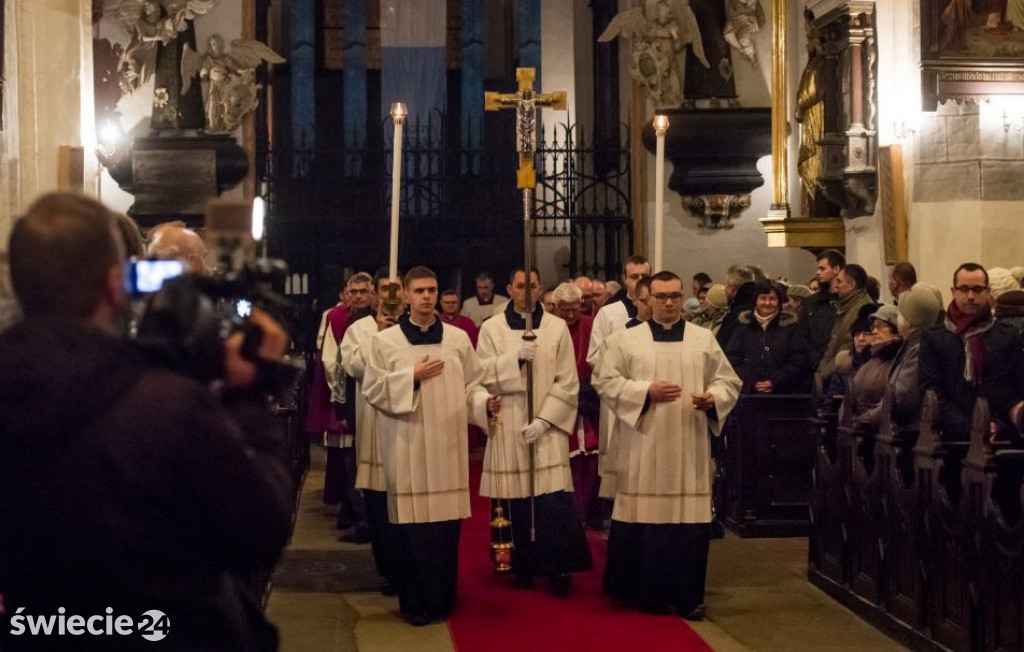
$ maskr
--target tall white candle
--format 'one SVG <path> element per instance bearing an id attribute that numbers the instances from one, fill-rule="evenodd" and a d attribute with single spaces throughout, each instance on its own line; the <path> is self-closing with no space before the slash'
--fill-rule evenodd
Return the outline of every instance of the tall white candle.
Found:
<path id="1" fill-rule="evenodd" d="M 394 136 L 392 180 L 391 225 L 389 261 L 389 282 L 398 282 L 398 247 L 399 225 L 400 188 L 401 174 L 403 125 L 407 113 L 405 105 L 400 102 L 392 104 L 390 113 L 394 122 Z"/>
<path id="2" fill-rule="evenodd" d="M 653 267 L 655 273 L 664 270 L 663 263 L 663 235 L 664 201 L 665 136 L 669 123 L 668 117 L 664 115 L 656 115 L 653 122 L 656 135 L 655 204 L 655 223 Z"/>

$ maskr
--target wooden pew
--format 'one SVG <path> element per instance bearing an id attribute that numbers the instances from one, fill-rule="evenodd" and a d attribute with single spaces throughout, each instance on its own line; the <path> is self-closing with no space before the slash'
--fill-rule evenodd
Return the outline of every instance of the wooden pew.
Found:
<path id="1" fill-rule="evenodd" d="M 725 487 L 725 525 L 742 537 L 768 537 L 807 536 L 810 522 L 809 509 L 812 497 L 812 473 L 815 462 L 815 452 L 820 436 L 820 426 L 816 421 L 817 413 L 810 395 L 747 394 L 742 396 L 736 409 L 726 424 L 723 478 Z"/>
<path id="2" fill-rule="evenodd" d="M 810 506 L 809 561 L 808 573 L 810 581 L 834 595 L 836 591 L 844 591 L 849 582 L 846 571 L 848 554 L 848 494 L 846 490 L 849 469 L 844 465 L 839 452 L 836 404 L 830 409 L 820 410 L 816 423 L 819 438 L 812 475 L 812 501 Z"/>
<path id="3" fill-rule="evenodd" d="M 891 616 L 914 630 L 921 631 L 925 627 L 927 611 L 926 596 L 924 592 L 925 571 L 922 561 L 925 557 L 926 546 L 923 517 L 919 508 L 919 488 L 915 471 L 913 450 L 918 438 L 918 431 L 899 428 L 891 419 L 892 395 L 887 390 L 882 421 L 876 441 L 876 459 L 885 483 L 882 510 L 883 525 L 882 544 L 884 607 Z"/>

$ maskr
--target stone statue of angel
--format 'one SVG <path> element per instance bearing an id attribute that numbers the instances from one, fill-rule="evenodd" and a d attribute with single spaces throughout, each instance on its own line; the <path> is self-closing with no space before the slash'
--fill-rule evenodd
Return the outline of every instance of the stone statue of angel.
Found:
<path id="1" fill-rule="evenodd" d="M 215 4 L 215 0 L 105 0 L 104 13 L 114 18 L 130 36 L 130 42 L 121 52 L 118 70 L 120 87 L 123 94 L 130 95 L 153 75 L 156 68 L 155 57 L 157 46 L 168 46 L 178 39 L 196 17 L 207 13 Z"/>
<path id="2" fill-rule="evenodd" d="M 204 103 L 207 132 L 230 132 L 239 126 L 245 116 L 258 106 L 257 93 L 260 87 L 255 80 L 255 68 L 265 62 L 273 64 L 284 63 L 284 59 L 266 45 L 258 41 L 237 39 L 231 42 L 231 52 L 225 51 L 223 36 L 216 34 L 208 38 L 207 51 L 201 55 L 186 45 L 182 58 L 181 71 L 183 81 L 182 94 L 187 92 L 196 76 L 208 82 L 206 98 Z"/>
<path id="3" fill-rule="evenodd" d="M 757 59 L 755 47 L 753 41 L 753 35 L 760 31 L 765 22 L 765 15 L 760 0 L 727 0 L 726 5 L 727 20 L 723 32 L 723 36 L 726 41 L 752 63 L 756 63 Z"/>
<path id="4" fill-rule="evenodd" d="M 639 7 L 622 12 L 615 16 L 598 40 L 604 43 L 620 36 L 631 40 L 631 59 L 630 72 L 634 80 L 644 86 L 658 108 L 679 107 L 682 103 L 681 53 L 686 46 L 690 46 L 692 55 L 705 67 L 710 67 L 705 55 L 699 26 L 688 0 L 656 0 L 645 9 Z"/>

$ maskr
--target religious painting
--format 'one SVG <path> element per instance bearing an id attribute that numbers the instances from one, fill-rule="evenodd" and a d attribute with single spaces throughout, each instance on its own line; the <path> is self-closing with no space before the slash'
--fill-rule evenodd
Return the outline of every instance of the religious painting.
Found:
<path id="1" fill-rule="evenodd" d="M 1024 94 L 1024 0 L 921 0 L 920 8 L 922 43 L 922 84 L 923 110 L 934 111 L 938 103 L 950 99 L 983 99 L 994 95 Z"/>

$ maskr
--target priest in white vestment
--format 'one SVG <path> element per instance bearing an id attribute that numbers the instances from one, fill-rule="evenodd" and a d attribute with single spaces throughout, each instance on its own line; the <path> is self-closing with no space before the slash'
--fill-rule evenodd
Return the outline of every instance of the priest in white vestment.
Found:
<path id="1" fill-rule="evenodd" d="M 576 423 L 579 384 L 572 341 L 565 320 L 544 311 L 539 301 L 540 285 L 536 269 L 531 274 L 532 327 L 536 340 L 523 340 L 527 316 L 526 297 L 526 275 L 523 269 L 514 270 L 508 289 L 512 298 L 503 314 L 483 323 L 476 348 L 487 370 L 483 380 L 489 392 L 502 396 L 501 421 L 487 439 L 480 494 L 500 500 L 511 523 L 514 546 L 512 560 L 517 587 L 528 588 L 534 576 L 548 576 L 550 590 L 557 595 L 566 595 L 571 587 L 571 573 L 590 569 L 593 564 L 580 519 L 569 495 L 573 488 L 569 457 L 569 440 Z M 533 495 L 535 541 L 530 540 L 531 518 L 530 443 L 533 443 L 535 465 Z M 530 420 L 527 407 L 527 361 L 532 361 L 534 416 Z"/>
<path id="2" fill-rule="evenodd" d="M 482 383 L 483 369 L 466 333 L 437 319 L 434 310 L 438 297 L 436 275 L 425 267 L 415 267 L 406 275 L 405 288 L 411 311 L 399 319 L 398 325 L 380 332 L 371 339 L 362 395 L 378 410 L 376 423 L 380 436 L 389 515 L 398 537 L 400 613 L 409 623 L 419 626 L 443 620 L 454 610 L 461 520 L 470 516 L 467 432 L 468 421 L 486 428 L 489 412 L 497 412 L 500 399 L 489 397 Z"/>
<path id="3" fill-rule="evenodd" d="M 388 518 L 386 484 L 380 439 L 375 420 L 376 412 L 361 393 L 366 370 L 370 342 L 378 332 L 394 325 L 396 321 L 383 313 L 383 301 L 376 301 L 376 313 L 357 320 L 348 326 L 340 347 L 340 357 L 345 373 L 356 382 L 354 419 L 356 462 L 355 487 L 363 493 L 371 548 L 380 580 L 380 591 L 385 595 L 395 595 L 397 591 L 397 567 L 395 534 Z M 383 297 L 387 290 L 389 279 L 386 267 L 375 274 L 374 285 L 377 298 Z"/>
<path id="4" fill-rule="evenodd" d="M 618 425 L 616 448 L 616 491 L 603 591 L 614 601 L 654 613 L 676 613 L 691 620 L 704 618 L 704 588 L 712 518 L 712 476 L 708 427 L 717 436 L 740 394 L 741 382 L 711 332 L 681 320 L 683 295 L 681 278 L 670 272 L 660 272 L 651 278 L 652 319 L 647 325 L 633 328 L 608 343 L 592 381 L 601 397 L 610 404 Z"/>

